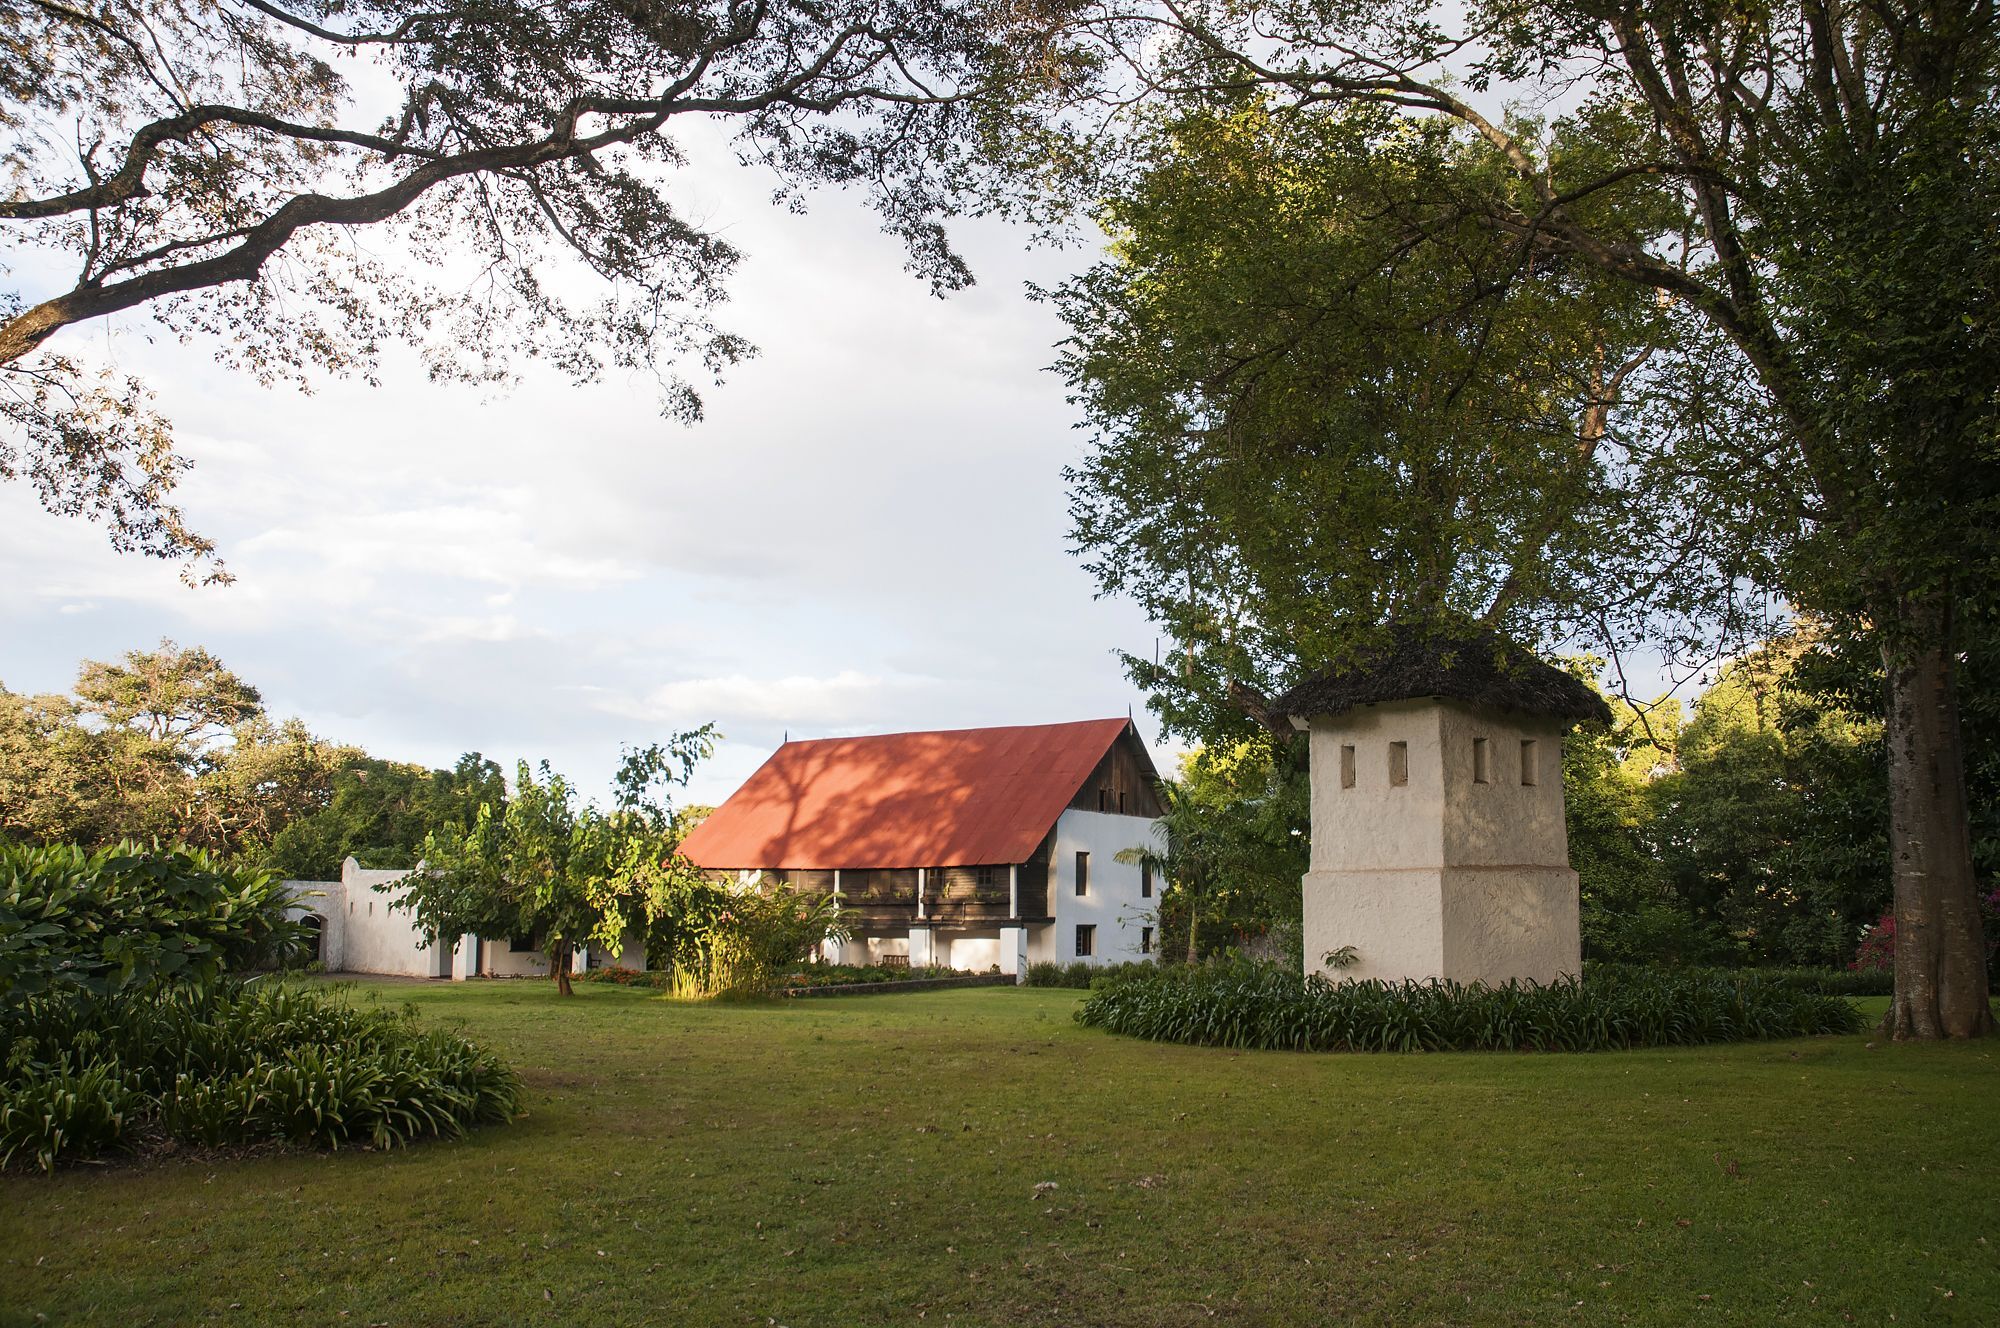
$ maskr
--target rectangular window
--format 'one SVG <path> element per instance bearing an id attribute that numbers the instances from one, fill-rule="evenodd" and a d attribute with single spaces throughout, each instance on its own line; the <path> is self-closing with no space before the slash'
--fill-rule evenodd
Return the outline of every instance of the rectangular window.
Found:
<path id="1" fill-rule="evenodd" d="M 1074 890 L 1075 895 L 1080 897 L 1085 895 L 1088 887 L 1089 869 L 1089 853 L 1085 851 L 1078 851 L 1075 856 L 1075 867 Z"/>
<path id="2" fill-rule="evenodd" d="M 1106 789 L 1100 788 L 1097 791 L 1097 809 L 1100 813 L 1107 811 L 1107 801 L 1108 795 Z"/>
<path id="3" fill-rule="evenodd" d="M 1076 926 L 1075 947 L 1076 957 L 1091 957 L 1094 953 L 1094 942 L 1095 924 L 1080 924 Z"/>
<path id="4" fill-rule="evenodd" d="M 980 889 L 991 889 L 997 884 L 997 869 L 992 866 L 981 866 L 976 869 L 976 887 Z"/>
<path id="5" fill-rule="evenodd" d="M 1140 953 L 1149 955 L 1153 952 L 1154 928 L 1150 926 L 1141 928 L 1141 940 Z"/>
<path id="6" fill-rule="evenodd" d="M 1121 790 L 1117 796 L 1117 809 L 1120 814 L 1126 813 L 1126 794 Z"/>
<path id="7" fill-rule="evenodd" d="M 509 938 L 508 947 L 510 953 L 533 953 L 539 949 L 532 936 L 514 936 Z"/>
<path id="8" fill-rule="evenodd" d="M 1151 898 L 1153 894 L 1153 875 L 1151 863 L 1141 863 L 1141 892 L 1142 898 Z"/>
<path id="9" fill-rule="evenodd" d="M 1355 788 L 1356 780 L 1356 748 L 1350 744 L 1343 744 L 1340 749 L 1340 788 Z"/>
<path id="10" fill-rule="evenodd" d="M 1490 782 L 1491 769 L 1490 742 L 1484 737 L 1474 739 L 1473 748 L 1473 778 L 1475 783 L 1484 784 Z"/>
<path id="11" fill-rule="evenodd" d="M 1388 752 L 1389 764 L 1389 783 L 1393 786 L 1405 786 L 1408 782 L 1408 743 L 1404 741 L 1394 741 L 1389 744 Z"/>
<path id="12" fill-rule="evenodd" d="M 1538 769 L 1537 740 L 1525 739 L 1520 742 L 1521 756 L 1521 781 L 1524 786 L 1534 786 L 1538 784 Z"/>

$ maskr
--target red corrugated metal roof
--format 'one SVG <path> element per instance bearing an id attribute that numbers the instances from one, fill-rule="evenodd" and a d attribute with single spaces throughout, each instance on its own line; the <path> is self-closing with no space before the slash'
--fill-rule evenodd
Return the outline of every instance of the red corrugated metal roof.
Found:
<path id="1" fill-rule="evenodd" d="M 1131 721 L 1122 718 L 1056 724 L 911 733 L 787 742 L 681 844 L 681 853 L 697 866 L 720 869 L 767 868 L 801 870 L 926 867 L 1018 863 L 1030 857 L 1082 784 Z"/>

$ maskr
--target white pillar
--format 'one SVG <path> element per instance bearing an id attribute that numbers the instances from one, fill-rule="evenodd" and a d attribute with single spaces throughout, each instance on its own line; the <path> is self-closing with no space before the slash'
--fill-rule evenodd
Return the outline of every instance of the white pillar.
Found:
<path id="1" fill-rule="evenodd" d="M 1009 926 L 1000 928 L 999 960 L 1001 973 L 1014 976 L 1019 980 L 1025 970 L 1026 928 L 1019 926 Z"/>
<path id="2" fill-rule="evenodd" d="M 934 933 L 927 927 L 911 928 L 909 935 L 909 961 L 912 968 L 928 967 L 935 963 Z"/>
<path id="3" fill-rule="evenodd" d="M 478 937 L 468 933 L 458 940 L 452 955 L 450 976 L 452 980 L 461 981 L 477 975 L 477 958 L 479 947 Z"/>
<path id="4" fill-rule="evenodd" d="M 926 917 L 926 869 L 919 867 L 917 871 L 917 916 L 920 920 Z"/>
<path id="5" fill-rule="evenodd" d="M 1018 886 L 1018 863 L 1009 866 L 1009 918 L 1016 918 L 1020 917 Z"/>

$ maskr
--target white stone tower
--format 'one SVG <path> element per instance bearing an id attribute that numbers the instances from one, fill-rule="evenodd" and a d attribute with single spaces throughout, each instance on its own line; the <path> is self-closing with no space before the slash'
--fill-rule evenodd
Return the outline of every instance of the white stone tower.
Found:
<path id="1" fill-rule="evenodd" d="M 1608 706 L 1587 685 L 1493 635 L 1441 639 L 1398 630 L 1387 645 L 1352 666 L 1309 679 L 1275 703 L 1311 739 L 1311 859 L 1303 884 L 1305 968 L 1343 978 L 1501 983 L 1511 979 L 1545 982 L 1581 972 L 1578 877 L 1568 864 L 1560 746 L 1569 727 L 1580 721 L 1609 722 Z M 1337 968 L 1326 957 L 1351 947 L 1352 962 Z"/>

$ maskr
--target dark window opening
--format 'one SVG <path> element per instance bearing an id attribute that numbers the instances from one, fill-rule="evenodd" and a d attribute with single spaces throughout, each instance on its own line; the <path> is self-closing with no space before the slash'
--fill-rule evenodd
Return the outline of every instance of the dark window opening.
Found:
<path id="1" fill-rule="evenodd" d="M 1393 786 L 1406 786 L 1408 782 L 1408 743 L 1404 741 L 1396 741 L 1389 744 L 1389 783 Z"/>
<path id="2" fill-rule="evenodd" d="M 1080 924 L 1076 926 L 1075 953 L 1077 957 L 1090 957 L 1094 955 L 1094 942 L 1095 924 Z"/>
<path id="3" fill-rule="evenodd" d="M 1141 894 L 1143 898 L 1150 898 L 1153 894 L 1153 872 L 1151 863 L 1141 863 Z"/>
<path id="4" fill-rule="evenodd" d="M 532 936 L 524 935 L 509 937 L 508 947 L 510 953 L 531 953 L 538 952 L 540 948 Z"/>
<path id="5" fill-rule="evenodd" d="M 1356 748 L 1350 744 L 1343 744 L 1340 749 L 1340 786 L 1344 789 L 1356 787 Z"/>
<path id="6" fill-rule="evenodd" d="M 1141 928 L 1141 938 L 1140 953 L 1149 954 L 1153 953 L 1154 943 L 1154 928 L 1150 926 Z"/>
<path id="7" fill-rule="evenodd" d="M 1076 896 L 1083 896 L 1087 893 L 1089 873 L 1089 852 L 1079 850 L 1076 854 L 1075 868 L 1074 892 Z"/>

